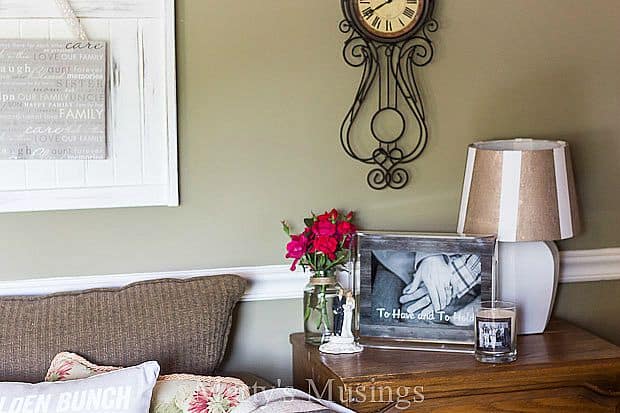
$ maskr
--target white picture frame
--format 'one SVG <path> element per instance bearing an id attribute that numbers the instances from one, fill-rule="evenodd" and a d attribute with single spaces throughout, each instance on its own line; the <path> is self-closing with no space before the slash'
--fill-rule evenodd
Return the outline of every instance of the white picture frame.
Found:
<path id="1" fill-rule="evenodd" d="M 178 177 L 176 77 L 174 0 L 72 0 L 71 4 L 90 38 L 94 40 L 105 40 L 109 45 L 108 68 L 108 159 L 102 160 L 69 161 L 61 160 L 16 160 L 0 161 L 0 212 L 11 212 L 149 206 L 179 206 Z M 53 0 L 5 0 L 0 3 L 0 38 L 49 39 L 73 39 L 71 29 Z"/>

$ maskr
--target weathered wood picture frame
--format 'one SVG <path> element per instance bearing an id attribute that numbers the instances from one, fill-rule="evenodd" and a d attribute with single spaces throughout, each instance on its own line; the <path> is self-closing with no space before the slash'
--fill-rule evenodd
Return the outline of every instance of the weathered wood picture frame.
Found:
<path id="1" fill-rule="evenodd" d="M 495 288 L 496 237 L 437 233 L 433 234 L 407 233 L 368 232 L 363 231 L 358 233 L 357 241 L 358 277 L 360 296 L 360 334 L 364 344 L 377 343 L 384 339 L 442 344 L 473 345 L 474 341 L 473 317 L 480 301 L 493 299 Z M 435 301 L 439 304 L 439 310 L 434 306 Z M 446 288 L 442 294 L 439 288 Z"/>

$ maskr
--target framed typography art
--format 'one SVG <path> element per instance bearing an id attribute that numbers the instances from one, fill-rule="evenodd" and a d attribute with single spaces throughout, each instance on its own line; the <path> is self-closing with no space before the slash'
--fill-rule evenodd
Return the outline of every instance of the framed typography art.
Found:
<path id="1" fill-rule="evenodd" d="M 148 206 L 179 206 L 178 191 L 174 0 L 2 0 L 0 4 L 0 156 L 0 212 Z"/>
<path id="2" fill-rule="evenodd" d="M 106 155 L 106 43 L 102 41 L 0 39 L 0 159 L 68 159 L 72 160 L 105 159 Z"/>

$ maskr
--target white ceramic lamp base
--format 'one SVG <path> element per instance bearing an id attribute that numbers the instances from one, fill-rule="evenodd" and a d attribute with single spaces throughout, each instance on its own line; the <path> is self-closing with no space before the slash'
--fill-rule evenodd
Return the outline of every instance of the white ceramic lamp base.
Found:
<path id="1" fill-rule="evenodd" d="M 559 274 L 559 252 L 554 242 L 499 242 L 498 273 L 498 280 L 499 286 L 498 293 L 499 299 L 515 302 L 517 306 L 517 330 L 519 334 L 534 334 L 544 332 L 551 315 L 553 309 Z"/>

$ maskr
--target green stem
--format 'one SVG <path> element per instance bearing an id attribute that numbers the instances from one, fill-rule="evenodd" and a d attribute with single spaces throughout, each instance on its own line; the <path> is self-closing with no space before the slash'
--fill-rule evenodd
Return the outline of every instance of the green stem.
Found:
<path id="1" fill-rule="evenodd" d="M 327 305 L 326 294 L 327 286 L 323 285 L 322 288 L 322 292 L 324 297 L 322 310 L 324 314 L 325 320 L 325 325 L 327 330 L 331 329 L 330 328 L 329 323 L 329 318 L 327 310 Z"/>
<path id="2" fill-rule="evenodd" d="M 323 324 L 323 316 L 322 312 L 320 312 L 319 319 L 317 325 L 317 330 L 321 331 L 321 328 Z"/>
<path id="3" fill-rule="evenodd" d="M 306 306 L 304 316 L 304 321 L 307 322 L 312 312 L 311 300 L 309 298 L 306 303 Z"/>
<path id="4" fill-rule="evenodd" d="M 329 314 L 328 312 L 326 295 L 327 291 L 327 285 L 321 285 L 320 287 L 316 286 L 314 294 L 317 294 L 318 298 L 317 306 L 312 308 L 313 309 L 306 308 L 306 314 L 308 318 L 312 310 L 318 311 L 319 318 L 316 327 L 318 331 L 324 332 L 330 330 L 329 321 Z"/>

